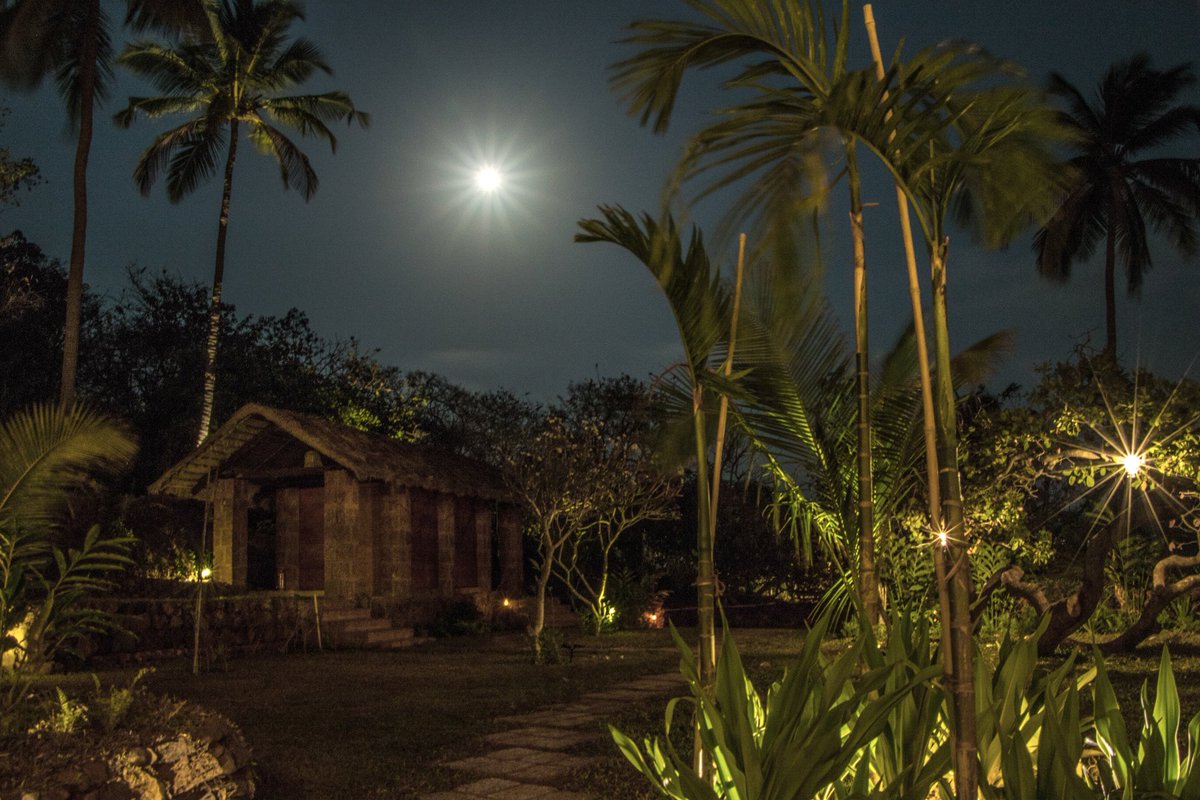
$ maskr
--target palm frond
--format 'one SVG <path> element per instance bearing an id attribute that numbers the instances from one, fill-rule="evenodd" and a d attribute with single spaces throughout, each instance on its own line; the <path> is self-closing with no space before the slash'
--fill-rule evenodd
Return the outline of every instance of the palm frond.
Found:
<path id="1" fill-rule="evenodd" d="M 693 378 L 697 378 L 711 363 L 716 345 L 727 334 L 730 309 L 730 295 L 709 259 L 699 230 L 694 231 L 685 251 L 673 218 L 661 224 L 648 214 L 643 214 L 640 220 L 620 206 L 600 206 L 602 219 L 579 220 L 576 242 L 606 242 L 620 246 L 628 251 L 651 271 L 667 299 L 680 331 L 686 362 Z"/>
<path id="2" fill-rule="evenodd" d="M 185 45 L 174 48 L 151 41 L 139 41 L 128 44 L 123 52 L 116 58 L 116 63 L 150 82 L 163 93 L 170 94 L 186 94 L 203 95 L 215 90 L 213 48 L 209 45 Z"/>
<path id="3" fill-rule="evenodd" d="M 223 129 L 213 129 L 207 121 L 203 125 L 196 125 L 196 135 L 182 136 L 173 149 L 167 173 L 167 189 L 168 199 L 175 204 L 191 193 L 217 170 L 220 152 L 226 144 L 226 139 Z M 142 193 L 149 192 L 147 187 Z"/>
<path id="4" fill-rule="evenodd" d="M 811 89 L 824 85 L 830 72 L 836 76 L 844 68 L 848 28 L 848 3 L 843 3 L 842 23 L 837 29 L 834 42 L 829 42 L 826 22 L 818 3 L 808 2 L 763 4 L 749 0 L 693 0 L 690 5 L 713 24 L 660 20 L 637 21 L 630 26 L 631 34 L 621 43 L 638 47 L 641 52 L 612 66 L 612 85 L 622 96 L 631 115 L 640 116 L 643 126 L 652 120 L 655 132 L 667 130 L 685 71 L 692 69 L 703 69 L 745 59 L 750 54 L 760 54 L 765 60 L 743 67 L 734 80 L 757 80 L 767 73 L 789 75 Z"/>
<path id="5" fill-rule="evenodd" d="M 268 68 L 264 69 L 258 79 L 259 84 L 270 91 L 279 91 L 289 87 L 302 84 L 318 71 L 332 75 L 332 69 L 324 59 L 316 44 L 304 38 L 298 38 L 292 42 L 279 54 Z"/>
<path id="6" fill-rule="evenodd" d="M 273 154 L 278 164 L 285 187 L 294 188 L 302 194 L 305 200 L 311 199 L 318 187 L 318 177 L 312 167 L 307 156 L 289 139 L 280 131 L 259 117 L 251 123 L 250 133 L 254 141 Z"/>
<path id="7" fill-rule="evenodd" d="M 161 173 L 170 166 L 177 151 L 189 142 L 208 136 L 211 132 L 207 129 L 207 120 L 202 119 L 192 120 L 160 134 L 140 156 L 133 173 L 134 181 L 143 195 L 148 195 Z M 214 134 L 222 138 L 223 133 L 219 131 Z"/>
<path id="8" fill-rule="evenodd" d="M 12 415 L 0 425 L 0 528 L 52 526 L 61 518 L 72 490 L 88 485 L 93 480 L 112 475 L 128 466 L 136 453 L 136 441 L 124 426 L 103 415 L 79 406 L 64 409 L 56 404 L 40 404 Z"/>

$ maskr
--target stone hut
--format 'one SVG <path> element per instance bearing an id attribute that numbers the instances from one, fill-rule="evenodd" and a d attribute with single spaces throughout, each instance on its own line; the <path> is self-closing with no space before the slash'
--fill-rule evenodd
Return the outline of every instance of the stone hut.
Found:
<path id="1" fill-rule="evenodd" d="M 499 591 L 519 595 L 522 583 L 521 519 L 518 508 L 509 501 L 498 473 L 484 464 L 426 445 L 402 442 L 374 435 L 312 415 L 249 403 L 238 410 L 197 449 L 151 484 L 150 493 L 213 503 L 214 579 L 244 590 L 324 591 L 325 597 L 415 600 Z"/>

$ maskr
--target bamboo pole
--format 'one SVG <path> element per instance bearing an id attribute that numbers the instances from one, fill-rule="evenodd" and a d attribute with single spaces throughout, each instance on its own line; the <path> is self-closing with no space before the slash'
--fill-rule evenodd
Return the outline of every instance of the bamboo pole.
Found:
<path id="1" fill-rule="evenodd" d="M 907 195 L 897 181 L 895 187 L 903 239 L 919 361 L 926 455 L 926 468 L 931 528 L 947 538 L 945 542 L 935 541 L 932 546 L 938 595 L 943 674 L 950 699 L 950 719 L 954 745 L 951 751 L 957 796 L 962 800 L 974 800 L 977 790 L 977 769 L 975 747 L 974 689 L 969 673 L 965 681 L 956 680 L 956 670 L 970 670 L 973 643 L 969 623 L 969 594 L 965 601 L 952 595 L 961 594 L 964 579 L 969 592 L 969 568 L 964 547 L 959 546 L 952 575 L 947 575 L 944 547 L 951 542 L 942 511 L 939 462 L 937 448 L 937 418 L 930 379 L 930 368 Z M 932 267 L 938 334 L 947 329 L 945 310 L 945 250 L 945 246 L 935 249 Z M 885 74 L 872 6 L 865 3 L 863 12 L 877 78 L 883 80 Z M 954 448 L 947 446 L 951 463 L 942 465 L 952 470 L 956 513 L 950 513 L 956 534 L 962 534 L 961 487 L 958 483 L 956 441 Z M 939 335 L 938 361 L 939 385 L 950 385 L 950 407 L 953 415 L 953 390 L 950 384 L 948 335 Z M 954 607 L 965 602 L 968 616 L 964 643 L 959 618 L 965 611 Z M 944 364 L 941 344 L 946 343 Z M 954 588 L 949 584 L 952 576 L 955 580 Z"/>
<path id="2" fill-rule="evenodd" d="M 942 520 L 935 416 L 928 349 L 917 264 L 907 196 L 897 181 L 895 187 L 908 279 L 909 294 L 914 323 L 922 403 L 928 502 L 931 529 L 937 533 L 945 530 Z M 941 643 L 944 674 L 948 687 L 952 687 L 953 675 L 950 635 L 950 600 L 943 546 L 940 541 L 934 541 L 932 548 L 939 603 Z M 862 8 L 877 78 L 883 81 L 885 73 L 872 5 L 868 3 Z"/>
<path id="3" fill-rule="evenodd" d="M 728 406 L 728 395 L 721 394 L 715 448 L 712 485 L 710 497 L 710 537 L 715 541 L 717 511 L 723 450 L 726 431 Z M 746 233 L 741 233 L 739 237 L 733 304 L 731 316 L 729 344 L 723 368 L 723 375 L 727 378 L 731 376 L 736 341 L 737 325 L 740 313 L 741 294 L 743 278 L 746 241 Z"/>
<path id="4" fill-rule="evenodd" d="M 850 198 L 850 212 L 854 265 L 854 307 L 857 414 L 858 535 L 859 551 L 858 592 L 867 622 L 872 628 L 881 621 L 882 607 L 874 550 L 874 500 L 870 411 L 870 395 L 867 279 L 861 186 L 853 140 L 846 143 L 846 159 Z"/>
<path id="5" fill-rule="evenodd" d="M 712 554 L 716 532 L 718 501 L 724 442 L 727 424 L 728 396 L 723 393 L 720 398 L 712 478 L 708 496 L 697 498 L 707 511 L 707 519 L 699 522 L 707 527 L 707 541 L 701 549 L 698 582 L 698 622 L 700 626 L 700 644 L 697 655 L 701 684 L 705 691 L 711 691 L 716 666 L 715 625 L 714 613 L 716 581 L 712 560 Z M 739 237 L 733 304 L 731 314 L 729 343 L 722 371 L 726 379 L 731 375 L 736 340 L 737 322 L 740 315 L 741 293 L 744 271 L 746 236 L 743 232 Z M 697 426 L 697 443 L 698 457 L 704 458 L 703 435 L 703 410 L 698 387 L 694 387 L 695 406 L 693 410 Z M 709 769 L 703 756 L 697 720 L 693 745 L 693 766 L 699 776 L 703 777 Z M 702 481 L 698 480 L 698 492 L 702 492 Z"/>
<path id="6" fill-rule="evenodd" d="M 957 800 L 976 800 L 978 789 L 978 770 L 975 697 L 973 674 L 973 632 L 970 597 L 972 589 L 970 565 L 965 533 L 965 520 L 957 458 L 956 400 L 950 370 L 950 353 L 946 291 L 946 275 L 948 238 L 944 238 L 931 254 L 931 267 L 933 275 L 933 304 L 937 377 L 936 392 L 942 490 L 942 510 L 945 521 L 950 562 L 949 576 L 951 639 L 955 678 L 951 695 L 955 725 L 953 747 L 956 752 L 955 787 Z"/>

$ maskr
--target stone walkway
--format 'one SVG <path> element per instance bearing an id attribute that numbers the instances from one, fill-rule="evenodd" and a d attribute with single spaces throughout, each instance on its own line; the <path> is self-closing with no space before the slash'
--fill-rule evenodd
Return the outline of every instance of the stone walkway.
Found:
<path id="1" fill-rule="evenodd" d="M 527 714 L 502 717 L 497 720 L 515 727 L 483 737 L 491 749 L 483 755 L 450 761 L 445 765 L 471 774 L 475 779 L 450 791 L 426 796 L 426 800 L 594 800 L 594 795 L 557 789 L 566 776 L 595 760 L 566 752 L 582 743 L 603 738 L 602 722 L 624 707 L 681 691 L 684 687 L 681 675 L 672 673 L 640 677 L 618 688 L 583 695 L 576 701 L 549 707 Z"/>

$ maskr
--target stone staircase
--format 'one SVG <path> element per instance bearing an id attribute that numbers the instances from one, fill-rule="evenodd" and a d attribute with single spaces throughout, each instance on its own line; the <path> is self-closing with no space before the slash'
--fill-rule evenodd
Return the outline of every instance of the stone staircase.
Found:
<path id="1" fill-rule="evenodd" d="M 369 609 L 350 606 L 328 606 L 321 609 L 321 629 L 324 642 L 335 648 L 399 649 L 414 644 L 414 633 L 411 627 L 395 627 L 389 619 L 372 617 Z"/>

